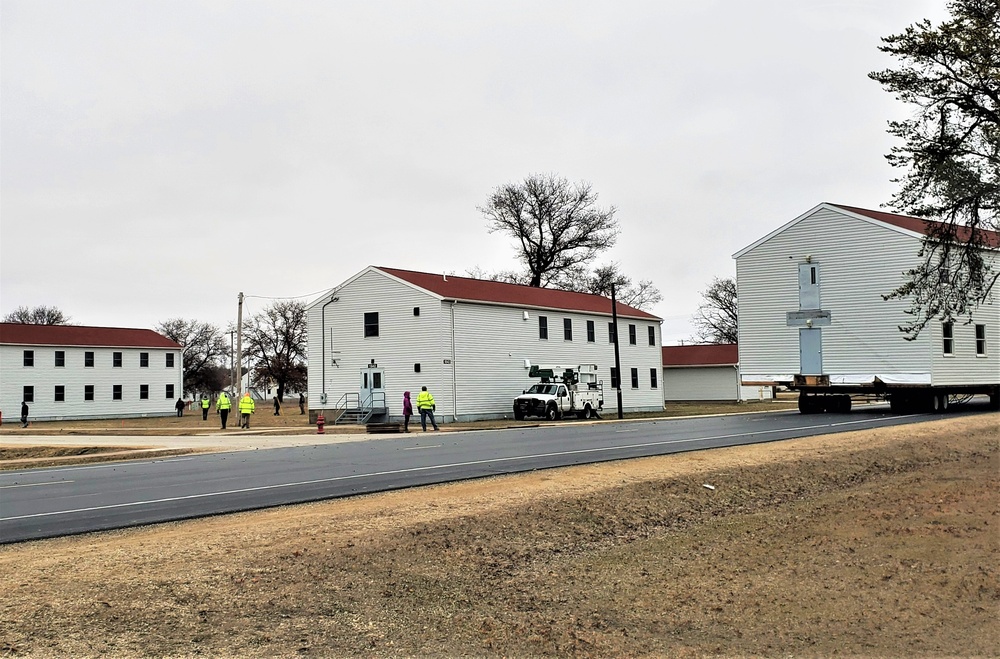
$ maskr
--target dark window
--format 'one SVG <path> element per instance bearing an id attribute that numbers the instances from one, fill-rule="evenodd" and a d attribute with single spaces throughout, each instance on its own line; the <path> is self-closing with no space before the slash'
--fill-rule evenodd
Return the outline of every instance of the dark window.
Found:
<path id="1" fill-rule="evenodd" d="M 55 351 L 55 358 L 54 363 L 55 367 L 65 367 L 65 351 Z"/>
<path id="2" fill-rule="evenodd" d="M 54 402 L 65 402 L 65 385 L 55 385 L 54 390 Z"/>
<path id="3" fill-rule="evenodd" d="M 539 339 L 548 339 L 547 316 L 539 316 L 538 320 L 539 330 Z"/>
<path id="4" fill-rule="evenodd" d="M 954 355 L 953 322 L 946 322 L 942 324 L 943 352 L 944 355 Z"/>
<path id="5" fill-rule="evenodd" d="M 34 363 L 34 350 L 23 350 L 23 367 L 33 367 Z"/>
<path id="6" fill-rule="evenodd" d="M 415 363 L 414 366 L 414 372 L 416 373 L 420 373 L 421 371 L 421 367 L 420 363 Z"/>
<path id="7" fill-rule="evenodd" d="M 596 341 L 595 325 L 594 321 L 588 319 L 587 324 L 587 341 L 592 343 Z"/>
<path id="8" fill-rule="evenodd" d="M 118 368 L 122 368 L 123 354 L 124 353 L 115 351 L 117 352 L 113 352 L 113 367 Z"/>
<path id="9" fill-rule="evenodd" d="M 141 352 L 140 355 L 139 366 L 145 368 L 149 366 L 149 352 Z"/>
<path id="10" fill-rule="evenodd" d="M 632 324 L 629 324 L 629 345 L 637 345 L 637 336 L 636 325 Z"/>
<path id="11" fill-rule="evenodd" d="M 93 401 L 95 394 L 95 389 L 94 385 L 84 385 L 84 401 Z"/>
<path id="12" fill-rule="evenodd" d="M 656 345 L 655 332 L 655 328 L 652 326 L 648 326 L 648 343 L 651 347 Z"/>
<path id="13" fill-rule="evenodd" d="M 84 354 L 84 367 L 94 367 L 94 351 L 86 351 Z"/>
<path id="14" fill-rule="evenodd" d="M 139 398 L 142 400 L 149 400 L 149 384 L 141 384 L 139 390 Z"/>
<path id="15" fill-rule="evenodd" d="M 175 356 L 173 352 L 165 353 L 165 366 L 168 368 L 174 368 L 174 360 Z"/>
<path id="16" fill-rule="evenodd" d="M 364 315 L 364 337 L 379 337 L 379 316 L 378 312 L 366 312 Z"/>
<path id="17" fill-rule="evenodd" d="M 572 341 L 572 320 L 569 318 L 564 318 L 564 340 L 568 341 Z"/>
<path id="18" fill-rule="evenodd" d="M 975 326 L 976 346 L 976 356 L 986 356 L 986 325 L 982 324 L 978 324 Z"/>
<path id="19" fill-rule="evenodd" d="M 382 381 L 382 373 L 378 371 L 374 371 L 372 374 L 372 389 L 380 389 L 384 388 Z"/>
<path id="20" fill-rule="evenodd" d="M 631 368 L 631 385 L 633 389 L 639 389 L 639 383 L 638 368 Z"/>
<path id="21" fill-rule="evenodd" d="M 658 370 L 655 368 L 650 368 L 650 385 L 651 389 L 656 389 L 658 385 Z"/>
<path id="22" fill-rule="evenodd" d="M 23 386 L 22 400 L 27 403 L 31 403 L 34 402 L 34 390 L 33 386 Z"/>
<path id="23" fill-rule="evenodd" d="M 618 372 L 616 368 L 612 367 L 610 368 L 611 382 L 611 388 L 616 390 L 619 386 Z"/>
<path id="24" fill-rule="evenodd" d="M 122 400 L 122 385 L 113 385 L 112 400 Z"/>
<path id="25" fill-rule="evenodd" d="M 413 310 L 413 314 L 416 318 L 416 316 L 420 316 L 420 307 L 414 307 Z"/>
<path id="26" fill-rule="evenodd" d="M 174 398 L 174 384 L 167 384 L 165 387 L 165 398 L 170 399 Z"/>
<path id="27" fill-rule="evenodd" d="M 608 325 L 609 343 L 615 343 L 615 338 L 616 330 L 614 322 L 609 322 Z"/>

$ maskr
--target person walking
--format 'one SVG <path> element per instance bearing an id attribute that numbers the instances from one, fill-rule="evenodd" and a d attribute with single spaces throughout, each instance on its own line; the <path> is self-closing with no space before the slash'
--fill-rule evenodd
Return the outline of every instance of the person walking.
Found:
<path id="1" fill-rule="evenodd" d="M 435 401 L 431 393 L 428 391 L 426 386 L 422 386 L 421 391 L 417 397 L 417 405 L 421 418 L 421 425 L 424 432 L 427 432 L 426 421 L 427 417 L 429 417 L 434 430 L 437 431 L 439 430 L 434 417 Z"/>
<path id="2" fill-rule="evenodd" d="M 250 417 L 255 411 L 255 404 L 248 391 L 246 392 L 239 402 L 239 411 L 241 415 L 241 428 L 249 429 Z"/>
<path id="3" fill-rule="evenodd" d="M 221 428 L 226 430 L 228 417 L 231 407 L 231 402 L 225 391 L 219 393 L 219 396 L 216 401 L 216 406 L 217 412 L 220 416 L 221 420 Z"/>
<path id="4" fill-rule="evenodd" d="M 303 393 L 300 393 L 298 402 L 300 410 L 300 415 L 305 415 L 305 404 L 306 400 Z"/>
<path id="5" fill-rule="evenodd" d="M 209 397 L 207 394 L 203 394 L 201 401 L 201 405 L 203 416 L 203 421 L 207 421 L 208 413 L 210 408 L 211 402 Z"/>
<path id="6" fill-rule="evenodd" d="M 176 415 L 178 417 L 182 417 L 185 404 L 182 398 L 178 398 L 177 402 L 175 403 Z"/>
<path id="7" fill-rule="evenodd" d="M 404 428 L 404 432 L 409 432 L 408 428 L 409 420 L 413 413 L 413 409 L 410 397 L 410 392 L 406 391 L 403 395 L 403 406 Z"/>
<path id="8" fill-rule="evenodd" d="M 273 399 L 274 412 L 274 416 L 280 416 L 280 402 L 277 396 L 274 396 Z"/>
<path id="9" fill-rule="evenodd" d="M 27 401 L 22 401 L 21 405 L 20 414 L 21 427 L 24 428 L 28 427 L 28 423 L 29 407 L 26 402 Z"/>

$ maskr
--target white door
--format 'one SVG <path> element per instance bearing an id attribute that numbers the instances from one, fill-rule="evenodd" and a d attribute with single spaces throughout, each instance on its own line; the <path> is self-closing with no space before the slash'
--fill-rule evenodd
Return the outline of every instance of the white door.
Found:
<path id="1" fill-rule="evenodd" d="M 372 406 L 373 399 L 379 407 L 384 406 L 385 394 L 384 369 L 374 365 L 370 365 L 360 370 L 359 395 L 360 403 L 362 407 L 367 407 Z"/>

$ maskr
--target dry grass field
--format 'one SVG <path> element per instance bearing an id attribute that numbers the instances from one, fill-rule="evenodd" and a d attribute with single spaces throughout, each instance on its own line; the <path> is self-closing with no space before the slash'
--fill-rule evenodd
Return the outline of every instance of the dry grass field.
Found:
<path id="1" fill-rule="evenodd" d="M 337 657 L 456 656 L 998 656 L 1000 645 L 1000 415 L 986 414 L 901 427 L 646 459 L 552 470 L 171 524 L 0 547 L 0 656 L 111 656 Z"/>

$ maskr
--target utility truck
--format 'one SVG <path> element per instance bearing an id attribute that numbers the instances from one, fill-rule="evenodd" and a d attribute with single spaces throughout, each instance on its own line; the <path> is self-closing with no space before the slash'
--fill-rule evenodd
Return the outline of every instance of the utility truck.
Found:
<path id="1" fill-rule="evenodd" d="M 604 404 L 603 383 L 598 380 L 596 363 L 569 366 L 557 365 L 530 365 L 528 377 L 539 378 L 540 382 L 523 391 L 513 402 L 514 419 L 521 420 L 527 417 L 543 417 L 549 420 L 557 420 L 566 415 L 573 414 L 582 419 L 597 417 Z"/>

